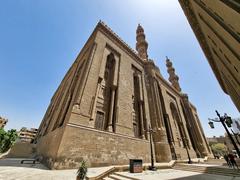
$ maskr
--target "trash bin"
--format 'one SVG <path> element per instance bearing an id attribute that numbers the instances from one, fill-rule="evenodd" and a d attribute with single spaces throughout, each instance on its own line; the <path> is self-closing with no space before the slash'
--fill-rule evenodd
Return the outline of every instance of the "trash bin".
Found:
<path id="1" fill-rule="evenodd" d="M 130 173 L 141 173 L 143 170 L 142 164 L 142 160 L 140 159 L 130 159 Z"/>

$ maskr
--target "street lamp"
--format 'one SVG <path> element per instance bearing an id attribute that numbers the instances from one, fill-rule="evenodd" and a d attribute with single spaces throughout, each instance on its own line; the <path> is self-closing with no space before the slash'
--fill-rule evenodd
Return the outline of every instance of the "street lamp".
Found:
<path id="1" fill-rule="evenodd" d="M 210 122 L 211 119 L 209 117 L 208 121 L 209 119 L 209 123 L 208 123 L 211 128 L 213 129 L 214 128 L 214 124 L 211 120 Z"/>
<path id="2" fill-rule="evenodd" d="M 191 158 L 189 152 L 187 144 L 189 144 L 187 142 L 187 138 L 185 137 L 184 136 L 183 140 L 185 148 L 187 153 L 188 159 L 188 164 L 192 164 Z"/>
<path id="3" fill-rule="evenodd" d="M 191 158 L 189 153 L 188 146 L 188 141 L 187 143 L 188 140 L 186 136 L 185 136 L 181 139 L 183 139 L 183 143 L 187 153 L 188 159 L 188 164 L 192 164 Z M 184 129 L 182 122 L 181 124 L 181 128 Z"/>
<path id="4" fill-rule="evenodd" d="M 153 147 L 152 138 L 152 134 L 156 132 L 151 128 L 150 124 L 149 123 L 149 129 L 148 130 L 149 134 L 150 138 L 149 136 L 150 140 L 150 144 L 151 158 L 151 166 L 149 166 L 149 170 L 156 171 L 156 167 L 154 165 L 153 148 L 152 145 Z"/>
<path id="5" fill-rule="evenodd" d="M 221 122 L 227 133 L 233 145 L 236 150 L 239 157 L 240 157 L 240 152 L 234 140 L 227 127 L 227 126 L 230 127 L 231 127 L 232 121 L 231 117 L 229 115 L 228 117 L 226 113 L 225 112 L 224 116 L 220 116 L 220 115 L 217 110 L 215 111 L 218 117 L 219 118 L 212 119 L 208 118 L 209 122 L 208 124 L 213 130 L 214 126 L 213 122 Z"/>

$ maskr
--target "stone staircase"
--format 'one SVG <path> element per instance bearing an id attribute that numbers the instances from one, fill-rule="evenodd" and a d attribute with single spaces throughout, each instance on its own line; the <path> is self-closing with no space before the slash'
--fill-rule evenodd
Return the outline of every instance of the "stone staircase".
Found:
<path id="1" fill-rule="evenodd" d="M 173 169 L 185 171 L 189 171 L 203 173 L 213 174 L 226 176 L 239 177 L 240 177 L 240 170 L 227 168 L 228 167 L 212 166 L 199 166 L 195 165 L 181 164 L 176 164 L 173 168 Z"/>
<path id="2" fill-rule="evenodd" d="M 125 175 L 120 174 L 116 172 L 114 172 L 110 174 L 106 177 L 102 179 L 105 180 L 139 180 L 139 179 L 131 177 L 129 177 Z"/>

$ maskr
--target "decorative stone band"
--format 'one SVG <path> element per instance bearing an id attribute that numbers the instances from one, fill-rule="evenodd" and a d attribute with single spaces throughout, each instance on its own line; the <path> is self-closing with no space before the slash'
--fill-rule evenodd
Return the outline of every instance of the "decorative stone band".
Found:
<path id="1" fill-rule="evenodd" d="M 117 133 L 110 132 L 106 131 L 97 130 L 97 129 L 81 125 L 79 125 L 72 123 L 67 123 L 67 126 L 77 128 L 79 128 L 91 131 L 97 132 L 101 132 L 103 134 L 108 134 L 112 136 L 116 136 L 126 138 L 137 141 L 142 141 L 148 143 L 149 143 L 149 141 L 144 139 L 141 139 L 125 135 Z"/>

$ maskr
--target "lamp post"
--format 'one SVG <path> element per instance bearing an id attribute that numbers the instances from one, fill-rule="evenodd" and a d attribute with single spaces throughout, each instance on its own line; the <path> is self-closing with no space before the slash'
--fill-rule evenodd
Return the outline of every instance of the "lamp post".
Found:
<path id="1" fill-rule="evenodd" d="M 235 148 L 238 155 L 240 158 L 240 152 L 234 140 L 227 127 L 227 126 L 230 127 L 231 127 L 232 121 L 231 117 L 227 116 L 226 112 L 224 115 L 225 116 L 220 116 L 220 115 L 217 110 L 215 111 L 218 117 L 219 118 L 212 119 L 208 118 L 209 122 L 209 126 L 212 128 L 214 128 L 214 123 L 212 122 L 221 122 L 227 133 L 234 147 Z"/>
<path id="2" fill-rule="evenodd" d="M 154 165 L 153 148 L 152 145 L 153 147 L 152 138 L 152 134 L 156 132 L 151 128 L 150 123 L 149 125 L 149 129 L 148 129 L 150 141 L 150 145 L 151 157 L 151 166 L 149 166 L 149 170 L 156 171 L 156 167 Z"/>
<path id="3" fill-rule="evenodd" d="M 187 138 L 186 137 L 182 138 L 184 139 L 183 143 L 184 141 L 184 146 L 185 146 L 188 158 L 188 164 L 192 164 L 191 158 L 189 152 L 187 144 L 189 144 L 187 142 Z"/>
<path id="4" fill-rule="evenodd" d="M 187 140 L 188 140 L 186 136 L 184 136 L 183 139 L 183 144 L 186 150 L 188 158 L 188 164 L 192 164 L 191 158 L 189 153 Z M 181 132 L 184 128 L 182 122 L 181 124 Z"/>

